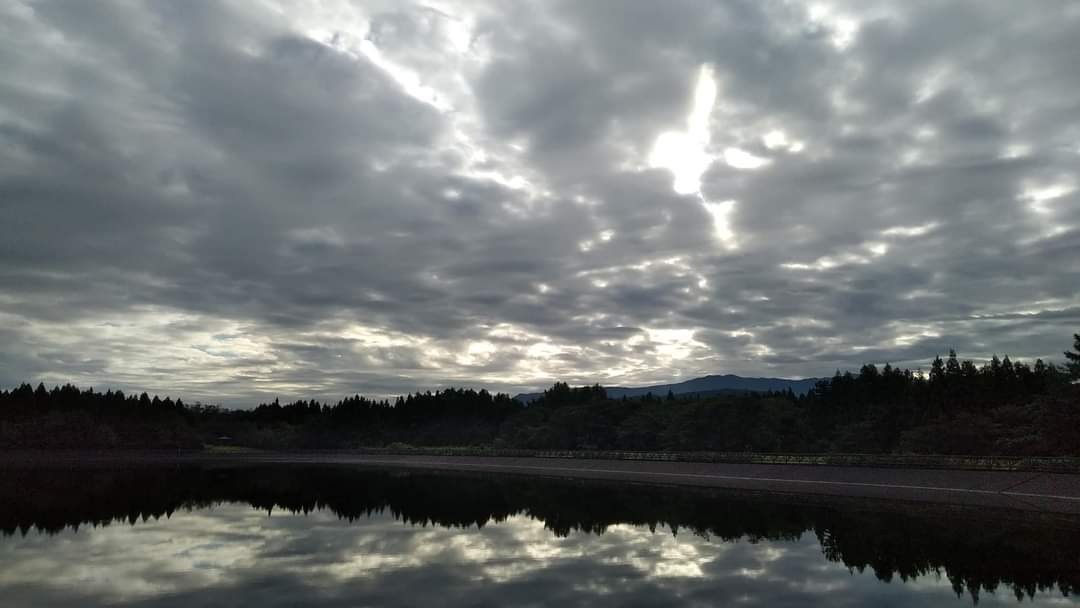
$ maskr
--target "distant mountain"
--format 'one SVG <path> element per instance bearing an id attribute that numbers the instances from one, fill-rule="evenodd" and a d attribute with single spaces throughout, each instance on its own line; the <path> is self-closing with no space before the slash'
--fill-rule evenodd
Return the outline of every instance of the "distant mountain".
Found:
<path id="1" fill-rule="evenodd" d="M 818 382 L 819 378 L 795 379 L 773 378 L 749 378 L 728 374 L 706 376 L 677 383 L 639 387 L 605 387 L 609 398 L 640 397 L 650 393 L 657 396 L 666 396 L 669 391 L 676 395 L 692 395 L 703 396 L 727 393 L 778 391 L 790 389 L 797 394 L 804 394 Z M 523 393 L 514 398 L 526 403 L 539 399 L 543 393 Z"/>

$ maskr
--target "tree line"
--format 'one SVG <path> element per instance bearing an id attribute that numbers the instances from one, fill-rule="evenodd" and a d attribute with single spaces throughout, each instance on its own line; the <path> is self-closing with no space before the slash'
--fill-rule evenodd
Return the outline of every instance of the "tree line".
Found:
<path id="1" fill-rule="evenodd" d="M 913 453 L 1040 456 L 1080 455 L 1080 385 L 1080 334 L 1076 342 L 1063 367 L 1038 360 L 1030 363 L 995 357 L 980 366 L 951 352 L 930 362 L 928 373 L 866 364 L 856 373 L 839 371 L 802 396 L 790 392 L 733 392 L 711 395 L 649 395 L 639 398 L 610 399 L 601 385 L 575 387 L 559 382 L 530 404 L 484 390 L 451 388 L 380 401 L 355 395 L 330 403 L 308 400 L 263 403 L 250 410 L 234 410 L 112 390 L 102 393 L 67 385 L 48 389 L 42 384 L 0 391 L 0 448 L 195 448 L 218 443 L 272 449 L 339 449 L 394 446 L 486 446 L 499 448 L 699 451 Z"/>

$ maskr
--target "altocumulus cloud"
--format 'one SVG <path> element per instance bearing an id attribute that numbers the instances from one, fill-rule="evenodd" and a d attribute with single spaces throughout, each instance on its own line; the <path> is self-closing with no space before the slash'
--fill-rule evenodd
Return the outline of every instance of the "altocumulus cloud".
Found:
<path id="1" fill-rule="evenodd" d="M 640 383 L 714 372 L 806 376 L 871 362 L 918 365 L 950 346 L 969 356 L 1054 357 L 1080 323 L 1080 82 L 1073 74 L 1080 51 L 1080 6 L 1047 0 L 1038 10 L 1013 2 L 465 2 L 74 2 L 41 0 L 0 5 L 0 385 L 36 380 L 167 392 L 239 405 L 276 394 L 330 397 L 356 391 L 377 395 L 456 384 L 511 390 L 533 388 L 560 377 L 574 382 Z"/>

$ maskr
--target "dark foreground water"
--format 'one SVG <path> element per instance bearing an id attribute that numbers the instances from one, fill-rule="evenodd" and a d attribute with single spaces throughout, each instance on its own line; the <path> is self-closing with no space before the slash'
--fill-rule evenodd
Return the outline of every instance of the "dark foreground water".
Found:
<path id="1" fill-rule="evenodd" d="M 712 490 L 506 476 L 461 475 L 327 466 L 215 466 L 56 469 L 0 467 L 0 606 L 127 606 L 559 606 L 598 605 L 921 606 L 1074 605 L 1070 591 L 1080 588 L 1080 522 L 1069 517 L 901 504 L 751 495 Z"/>

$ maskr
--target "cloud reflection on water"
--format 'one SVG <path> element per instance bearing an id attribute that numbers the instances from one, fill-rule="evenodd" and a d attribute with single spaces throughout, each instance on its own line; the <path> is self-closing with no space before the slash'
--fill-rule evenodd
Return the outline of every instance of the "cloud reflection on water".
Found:
<path id="1" fill-rule="evenodd" d="M 386 512 L 349 522 L 324 509 L 302 514 L 261 511 L 244 504 L 228 503 L 128 525 L 117 524 L 49 535 L 36 532 L 0 539 L 0 586 L 7 606 L 77 606 L 115 604 L 154 607 L 205 605 L 441 605 L 677 605 L 850 606 L 874 604 L 899 606 L 968 604 L 970 600 L 957 598 L 946 578 L 929 576 L 902 584 L 883 584 L 870 572 L 851 572 L 841 563 L 826 561 L 816 536 L 809 531 L 794 541 L 725 542 L 660 526 L 617 524 L 598 534 L 575 530 L 564 536 L 553 534 L 543 521 L 519 513 L 500 522 L 466 528 L 405 524 Z M 1016 604 L 1006 589 L 994 595 L 983 594 L 980 606 Z M 1041 594 L 1033 605 L 1055 605 L 1062 598 Z"/>

